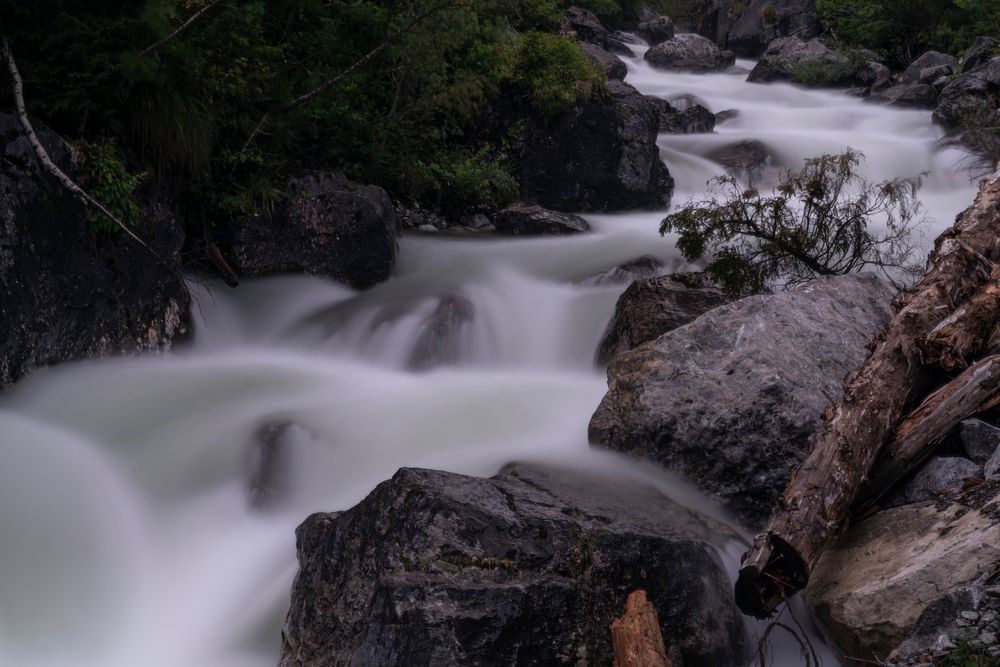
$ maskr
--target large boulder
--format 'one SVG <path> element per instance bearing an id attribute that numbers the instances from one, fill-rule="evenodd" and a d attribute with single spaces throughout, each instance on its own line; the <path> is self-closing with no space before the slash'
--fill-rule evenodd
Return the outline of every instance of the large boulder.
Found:
<path id="1" fill-rule="evenodd" d="M 743 3 L 744 9 L 731 19 L 724 43 L 726 47 L 741 56 L 758 57 L 773 39 L 784 36 L 795 35 L 809 37 L 817 34 L 818 19 L 814 0 L 750 0 Z"/>
<path id="2" fill-rule="evenodd" d="M 623 80 L 627 74 L 627 66 L 619 57 L 599 46 L 585 42 L 581 42 L 580 47 L 585 55 L 591 63 L 599 67 L 604 71 L 607 78 L 617 80 Z"/>
<path id="3" fill-rule="evenodd" d="M 976 38 L 971 46 L 966 50 L 961 63 L 961 71 L 966 72 L 973 70 L 989 61 L 992 57 L 996 56 L 1000 50 L 1000 40 L 986 36 L 981 36 Z"/>
<path id="4" fill-rule="evenodd" d="M 960 75 L 945 86 L 941 91 L 933 117 L 935 121 L 951 131 L 956 131 L 968 126 L 975 126 L 982 113 L 995 109 L 1000 105 L 1000 56 L 995 56 L 971 69 L 964 69 Z"/>
<path id="5" fill-rule="evenodd" d="M 675 35 L 674 24 L 670 18 L 662 16 L 655 16 L 639 23 L 636 34 L 651 46 L 655 46 L 668 40 L 672 39 Z"/>
<path id="6" fill-rule="evenodd" d="M 393 203 L 383 189 L 376 186 L 355 184 L 339 173 L 317 173 L 290 180 L 285 200 L 272 215 L 258 215 L 237 223 L 232 230 L 230 248 L 241 274 L 247 277 L 281 273 L 304 273 L 328 277 L 356 288 L 365 288 L 389 278 L 394 266 L 397 250 L 397 218 Z"/>
<path id="7" fill-rule="evenodd" d="M 189 293 L 180 274 L 179 254 L 185 235 L 166 205 L 147 203 L 135 231 L 151 249 L 144 248 L 122 233 L 96 230 L 82 204 L 37 166 L 35 155 L 12 114 L 0 114 L 0 322 L 0 389 L 35 369 L 64 361 L 113 354 L 168 350 L 188 326 Z M 69 147 L 57 134 L 39 126 L 39 139 L 57 165 L 75 176 Z"/>
<path id="8" fill-rule="evenodd" d="M 906 84 L 931 83 L 942 75 L 948 76 L 958 69 L 959 63 L 958 59 L 950 55 L 934 51 L 928 51 L 913 61 L 900 76 L 900 82 Z"/>
<path id="9" fill-rule="evenodd" d="M 657 102 L 643 95 L 627 84 L 617 81 L 608 81 L 609 99 L 593 99 L 583 102 L 548 123 L 531 122 L 525 130 L 520 171 L 523 198 L 555 210 L 599 211 L 665 208 L 669 203 L 673 188 L 673 180 L 661 158 L 656 141 L 660 125 L 660 110 Z"/>
<path id="10" fill-rule="evenodd" d="M 710 133 L 714 131 L 716 123 L 716 115 L 708 108 L 702 104 L 694 103 L 680 107 L 666 100 L 659 98 L 649 98 L 654 100 L 658 106 L 660 121 L 659 131 L 672 134 L 685 134 Z"/>
<path id="11" fill-rule="evenodd" d="M 825 551 L 811 574 L 806 593 L 807 599 L 842 652 L 859 660 L 883 659 L 916 629 L 928 641 L 946 628 L 930 628 L 931 616 L 941 617 L 940 623 L 950 624 L 952 613 L 927 614 L 918 628 L 918 621 L 929 608 L 947 601 L 948 597 L 991 574 L 1000 557 L 1000 523 L 997 519 L 1000 505 L 1000 483 L 994 482 L 978 486 L 952 501 L 916 504 L 885 510 L 854 525 Z"/>
<path id="12" fill-rule="evenodd" d="M 605 50 L 632 57 L 633 53 L 624 39 L 609 31 L 591 11 L 575 6 L 568 9 L 563 27 L 563 31 L 576 37 L 578 41 L 595 45 Z"/>
<path id="13" fill-rule="evenodd" d="M 598 365 L 605 366 L 618 355 L 693 321 L 702 314 L 731 300 L 727 298 L 720 288 L 703 274 L 691 273 L 648 278 L 634 281 L 618 299 L 614 313 L 607 327 L 597 350 L 596 361 Z"/>
<path id="14" fill-rule="evenodd" d="M 683 33 L 648 49 L 643 57 L 654 67 L 663 69 L 698 72 L 720 71 L 734 65 L 735 58 L 732 52 L 719 49 L 711 40 L 694 33 Z"/>
<path id="15" fill-rule="evenodd" d="M 748 527 L 759 528 L 795 466 L 804 457 L 808 439 L 817 427 L 825 409 L 841 397 L 844 377 L 866 359 L 868 341 L 891 316 L 892 292 L 871 274 L 819 278 L 788 292 L 750 297 L 713 309 L 692 322 L 616 357 L 608 368 L 609 389 L 589 424 L 590 443 L 654 461 L 695 481 L 703 489 L 721 499 Z"/>
<path id="16" fill-rule="evenodd" d="M 938 99 L 938 90 L 932 85 L 921 83 L 902 83 L 890 87 L 878 93 L 871 96 L 871 100 L 902 107 L 932 109 L 936 106 Z"/>
<path id="17" fill-rule="evenodd" d="M 794 81 L 803 85 L 820 86 L 848 86 L 853 83 L 858 66 L 854 65 L 848 57 L 832 50 L 818 39 L 804 40 L 798 37 L 784 37 L 772 41 L 748 77 L 749 82 L 764 83 L 776 81 Z"/>
<path id="18" fill-rule="evenodd" d="M 644 589 L 658 613 L 664 638 L 680 664 L 692 667 L 744 665 L 742 625 L 731 599 L 729 580 L 714 546 L 732 537 L 726 529 L 675 504 L 653 489 L 586 473 L 549 467 L 514 465 L 490 480 L 428 470 L 402 469 L 347 513 L 311 515 L 297 530 L 298 572 L 284 629 L 281 667 L 341 665 L 502 665 L 612 664 L 610 622 L 621 614 L 629 591 Z"/>

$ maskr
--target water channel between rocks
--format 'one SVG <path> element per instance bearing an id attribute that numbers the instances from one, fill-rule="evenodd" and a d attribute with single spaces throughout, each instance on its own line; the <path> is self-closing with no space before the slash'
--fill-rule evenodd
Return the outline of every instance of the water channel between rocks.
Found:
<path id="1" fill-rule="evenodd" d="M 606 388 L 604 373 L 592 363 L 595 349 L 623 285 L 595 286 L 581 279 L 642 255 L 657 255 L 670 270 L 686 268 L 670 241 L 657 235 L 662 212 L 585 215 L 595 232 L 574 237 L 505 240 L 405 236 L 395 278 L 361 294 L 317 278 L 287 277 L 256 281 L 236 290 L 196 287 L 194 340 L 169 357 L 79 363 L 36 374 L 0 399 L 0 665 L 256 667 L 277 663 L 281 627 L 296 566 L 293 529 L 311 512 L 347 509 L 403 465 L 490 476 L 511 460 L 543 460 L 639 477 L 683 504 L 726 521 L 721 511 L 691 487 L 661 470 L 588 449 L 587 424 Z M 874 106 L 842 94 L 744 82 L 746 73 L 691 75 L 654 71 L 638 58 L 630 63 L 627 81 L 644 93 L 672 99 L 693 94 L 715 111 L 739 110 L 712 135 L 662 135 L 662 155 L 677 183 L 675 205 L 704 192 L 706 181 L 722 170 L 703 156 L 721 145 L 745 139 L 761 140 L 773 151 L 775 167 L 794 167 L 807 157 L 854 147 L 867 156 L 863 172 L 875 180 L 926 174 L 921 197 L 934 223 L 925 230 L 925 247 L 974 197 L 967 155 L 939 149 L 929 113 Z M 264 513 L 249 511 L 246 491 L 252 436 L 261 425 L 286 420 L 300 426 L 289 453 L 289 496 L 279 509 Z M 472 318 L 461 330 L 456 366 L 420 373 L 407 370 L 423 323 L 444 296 L 471 306 Z M 733 575 L 743 546 L 733 541 L 722 554 Z M 800 665 L 797 650 L 785 646 L 775 665 Z"/>

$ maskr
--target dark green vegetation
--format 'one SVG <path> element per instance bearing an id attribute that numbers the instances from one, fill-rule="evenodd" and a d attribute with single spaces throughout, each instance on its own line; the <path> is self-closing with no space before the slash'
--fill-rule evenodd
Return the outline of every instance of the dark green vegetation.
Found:
<path id="1" fill-rule="evenodd" d="M 500 206 L 518 197 L 518 181 L 509 156 L 519 137 L 518 117 L 549 118 L 569 109 L 579 97 L 603 94 L 603 74 L 591 66 L 571 37 L 558 34 L 567 0 L 107 0 L 0 0 L 0 23 L 25 80 L 25 96 L 30 113 L 76 145 L 85 159 L 90 188 L 127 220 L 138 216 L 129 196 L 139 185 L 170 193 L 191 229 L 274 208 L 289 174 L 311 169 L 342 170 L 355 179 L 380 184 L 399 196 L 440 207 Z M 627 20 L 637 12 L 637 0 L 583 0 L 574 4 L 590 8 L 611 24 Z M 149 51 L 190 17 L 207 8 L 188 28 Z M 12 106 L 10 81 L 0 76 L 3 106 Z M 336 81 L 303 102 L 300 97 Z"/>
<path id="2" fill-rule="evenodd" d="M 822 19 L 838 39 L 849 45 L 873 49 L 889 59 L 891 65 L 904 67 L 928 49 L 959 55 L 980 35 L 1000 35 L 1000 4 L 994 0 L 817 0 L 817 8 Z"/>
<path id="3" fill-rule="evenodd" d="M 851 150 L 844 153 L 809 159 L 799 172 L 787 172 L 771 195 L 762 194 L 754 185 L 745 186 L 733 176 L 718 177 L 714 193 L 703 201 L 690 202 L 663 220 L 660 233 L 677 232 L 677 246 L 689 262 L 712 257 L 705 270 L 731 295 L 760 291 L 779 278 L 794 284 L 819 275 L 844 274 L 868 268 L 880 270 L 896 283 L 919 268 L 912 266 L 917 251 L 910 239 L 921 206 L 916 197 L 920 182 L 914 179 L 899 179 L 872 185 L 856 172 L 863 156 Z M 878 224 L 882 232 L 869 228 Z"/>

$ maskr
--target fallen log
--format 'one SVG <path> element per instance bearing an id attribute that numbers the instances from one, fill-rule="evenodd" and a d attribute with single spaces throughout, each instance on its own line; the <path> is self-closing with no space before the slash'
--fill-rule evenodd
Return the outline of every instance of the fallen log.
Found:
<path id="1" fill-rule="evenodd" d="M 672 667 L 667 655 L 655 608 L 648 600 L 644 590 L 636 590 L 629 594 L 624 615 L 613 622 L 611 628 L 614 653 L 614 667 Z"/>
<path id="2" fill-rule="evenodd" d="M 921 359 L 926 366 L 933 366 L 949 372 L 959 372 L 968 367 L 970 361 L 989 345 L 991 335 L 1000 320 L 1000 266 L 994 266 L 988 283 L 949 316 L 943 320 L 927 335 L 917 342 L 922 352 Z"/>
<path id="3" fill-rule="evenodd" d="M 871 356 L 857 373 L 847 379 L 842 402 L 829 413 L 812 439 L 810 452 L 794 472 L 783 495 L 777 501 L 765 532 L 757 537 L 744 557 L 735 590 L 737 606 L 748 615 L 766 619 L 780 603 L 807 585 L 809 574 L 827 544 L 845 521 L 883 446 L 892 439 L 903 418 L 927 390 L 933 375 L 922 360 L 918 341 L 930 335 L 958 306 L 970 300 L 989 280 L 995 262 L 1000 261 L 1000 173 L 982 183 L 975 203 L 957 217 L 956 223 L 937 238 L 924 277 L 900 299 L 900 309 L 874 347 Z"/>
<path id="4" fill-rule="evenodd" d="M 965 419 L 992 406 L 1000 394 L 1000 355 L 993 355 L 976 362 L 958 377 L 932 393 L 900 424 L 892 441 L 883 449 L 870 474 L 870 482 L 863 490 L 854 508 L 857 513 L 872 505 L 896 482 L 911 472 L 934 451 L 937 445 Z"/>

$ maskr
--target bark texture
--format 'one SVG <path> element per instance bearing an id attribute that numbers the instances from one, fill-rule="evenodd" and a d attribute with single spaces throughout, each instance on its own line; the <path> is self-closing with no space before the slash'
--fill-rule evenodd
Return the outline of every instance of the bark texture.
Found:
<path id="1" fill-rule="evenodd" d="M 648 599 L 644 590 L 636 590 L 629 595 L 624 615 L 613 622 L 611 628 L 614 653 L 614 667 L 671 667 L 671 662 L 667 656 L 656 611 Z"/>

